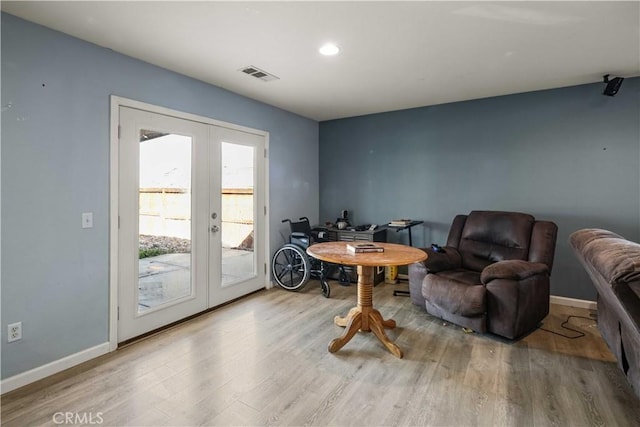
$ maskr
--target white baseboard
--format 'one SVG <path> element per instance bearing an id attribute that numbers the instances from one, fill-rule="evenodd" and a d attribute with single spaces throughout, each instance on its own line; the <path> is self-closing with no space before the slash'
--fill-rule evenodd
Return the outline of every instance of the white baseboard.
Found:
<path id="1" fill-rule="evenodd" d="M 87 361 L 105 354 L 110 351 L 109 341 L 93 347 L 65 357 L 25 372 L 16 375 L 3 380 L 0 383 L 1 395 L 36 381 L 52 375 Z"/>
<path id="2" fill-rule="evenodd" d="M 556 296 L 550 295 L 550 303 L 555 304 L 568 306 L 587 309 L 592 310 L 597 310 L 597 303 L 594 301 L 576 299 L 565 297 Z"/>

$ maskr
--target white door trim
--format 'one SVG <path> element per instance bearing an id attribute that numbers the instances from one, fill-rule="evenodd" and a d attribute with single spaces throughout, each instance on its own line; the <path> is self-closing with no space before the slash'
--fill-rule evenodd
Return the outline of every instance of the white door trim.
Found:
<path id="1" fill-rule="evenodd" d="M 175 117 L 254 134 L 264 137 L 265 143 L 265 154 L 264 181 L 265 185 L 264 200 L 265 223 L 264 248 L 265 257 L 269 256 L 270 252 L 269 241 L 269 209 L 268 205 L 269 197 L 269 164 L 268 160 L 269 146 L 269 136 L 268 132 L 188 113 L 113 95 L 110 96 L 110 187 L 109 196 L 110 200 L 109 217 L 109 257 L 109 351 L 117 350 L 118 340 L 118 226 L 119 198 L 118 185 L 119 161 L 118 163 L 119 139 L 118 131 L 119 123 L 119 108 L 122 106 Z M 270 263 L 266 262 L 267 270 L 265 276 L 265 287 L 269 289 L 272 285 L 270 279 Z"/>

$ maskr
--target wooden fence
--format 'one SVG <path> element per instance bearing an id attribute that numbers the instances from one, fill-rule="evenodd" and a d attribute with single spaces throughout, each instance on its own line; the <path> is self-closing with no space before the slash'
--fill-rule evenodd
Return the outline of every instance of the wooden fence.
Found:
<path id="1" fill-rule="evenodd" d="M 191 194 L 189 189 L 163 188 L 144 188 L 139 191 L 139 206 L 140 210 L 139 223 L 139 234 L 175 237 L 190 239 L 191 235 Z M 252 240 L 254 208 L 253 188 L 235 188 L 222 190 L 222 204 L 221 223 L 223 247 L 231 248 L 243 246 L 248 249 L 252 249 Z"/>

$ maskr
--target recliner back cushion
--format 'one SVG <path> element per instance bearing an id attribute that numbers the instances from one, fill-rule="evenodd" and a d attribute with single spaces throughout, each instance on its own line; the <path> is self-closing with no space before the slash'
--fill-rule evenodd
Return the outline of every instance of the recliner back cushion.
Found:
<path id="1" fill-rule="evenodd" d="M 488 265 L 498 261 L 516 259 L 525 261 L 528 257 L 532 229 L 535 221 L 533 216 L 521 213 L 490 211 L 472 211 L 468 216 L 463 228 L 458 249 L 461 255 L 462 267 L 471 270 L 480 271 Z"/>

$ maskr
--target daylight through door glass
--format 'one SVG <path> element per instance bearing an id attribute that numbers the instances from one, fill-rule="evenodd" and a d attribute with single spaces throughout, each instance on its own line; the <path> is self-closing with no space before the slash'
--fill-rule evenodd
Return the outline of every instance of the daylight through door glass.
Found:
<path id="1" fill-rule="evenodd" d="M 221 193 L 222 269 L 222 285 L 230 285 L 256 276 L 254 249 L 254 186 L 254 161 L 255 151 L 254 147 L 224 142 L 221 146 L 221 177 L 222 189 Z"/>
<path id="2" fill-rule="evenodd" d="M 192 295 L 191 272 L 191 194 L 191 163 L 192 141 L 191 137 L 157 132 L 150 130 L 140 130 L 139 181 L 139 249 L 138 314 Z"/>

